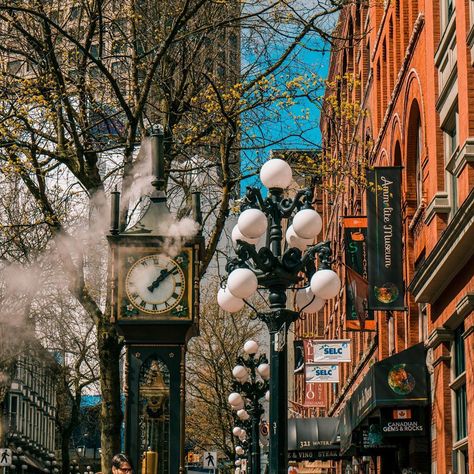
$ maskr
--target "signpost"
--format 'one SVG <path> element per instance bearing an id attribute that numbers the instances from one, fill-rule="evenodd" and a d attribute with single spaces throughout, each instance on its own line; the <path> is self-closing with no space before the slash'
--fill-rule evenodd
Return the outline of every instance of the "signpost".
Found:
<path id="1" fill-rule="evenodd" d="M 12 464 L 12 453 L 11 449 L 5 448 L 0 448 L 0 467 L 10 467 Z"/>
<path id="2" fill-rule="evenodd" d="M 213 469 L 214 471 L 217 467 L 217 452 L 204 452 L 203 455 L 203 467 L 209 469 Z"/>

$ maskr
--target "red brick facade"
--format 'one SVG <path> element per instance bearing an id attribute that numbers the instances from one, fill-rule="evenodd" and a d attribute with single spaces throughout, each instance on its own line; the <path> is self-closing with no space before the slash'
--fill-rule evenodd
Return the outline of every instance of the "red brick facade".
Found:
<path id="1" fill-rule="evenodd" d="M 327 155 L 356 163 L 361 153 L 374 166 L 402 165 L 402 194 L 403 254 L 406 311 L 376 312 L 377 334 L 344 331 L 344 295 L 327 305 L 324 316 L 319 315 L 319 325 L 311 321 L 318 316 L 309 316 L 296 326 L 296 334 L 303 337 L 310 324 L 320 329 L 315 336 L 353 339 L 353 361 L 342 365 L 341 381 L 336 387 L 328 387 L 328 405 L 326 415 L 338 415 L 371 364 L 423 341 L 427 350 L 427 362 L 431 388 L 431 430 L 426 439 L 426 447 L 407 448 L 413 459 L 424 449 L 425 462 L 419 463 L 417 472 L 444 474 L 474 472 L 474 118 L 474 2 L 470 0 L 394 0 L 387 2 L 355 2 L 345 7 L 340 17 L 337 32 L 347 40 L 332 51 L 329 80 L 337 91 L 336 102 L 360 103 L 364 112 L 347 128 L 338 131 L 338 123 L 328 111 L 322 117 L 323 146 Z M 340 175 L 332 180 L 345 182 L 344 191 L 338 194 L 324 192 L 320 197 L 326 238 L 333 240 L 336 257 L 343 262 L 341 217 L 345 215 L 366 215 L 365 188 Z M 346 138 L 345 157 L 334 144 L 334 136 Z M 296 401 L 302 402 L 302 381 L 298 379 L 295 394 Z M 396 472 L 385 465 L 377 463 L 378 472 Z M 344 277 L 344 265 L 339 265 L 339 273 Z M 426 456 L 432 458 L 427 469 Z M 375 470 L 375 459 L 369 465 Z"/>

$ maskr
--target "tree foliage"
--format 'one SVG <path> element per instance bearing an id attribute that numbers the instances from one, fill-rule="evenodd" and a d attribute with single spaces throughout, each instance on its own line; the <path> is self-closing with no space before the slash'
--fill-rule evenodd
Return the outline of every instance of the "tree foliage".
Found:
<path id="1" fill-rule="evenodd" d="M 17 262 L 15 252 L 24 247 L 22 264 L 36 265 L 42 254 L 54 255 L 54 272 L 66 284 L 59 287 L 70 295 L 93 324 L 100 371 L 103 471 L 108 473 L 110 457 L 120 447 L 120 381 L 118 363 L 122 343 L 110 321 L 107 294 L 103 284 L 107 270 L 104 236 L 107 219 L 107 193 L 117 183 L 123 191 L 122 227 L 129 221 L 134 195 L 147 191 L 139 178 L 150 174 L 137 165 L 136 149 L 151 124 L 160 123 L 164 126 L 168 188 L 181 200 L 179 215 L 186 215 L 188 194 L 204 174 L 212 184 L 203 189 L 206 243 L 201 273 L 206 271 L 214 255 L 242 177 L 239 160 L 243 152 L 267 147 L 275 140 L 265 132 L 283 112 L 302 98 L 317 98 L 323 84 L 313 72 L 302 71 L 297 61 L 300 48 L 319 49 L 318 39 L 329 37 L 334 17 L 344 2 L 327 0 L 309 3 L 298 0 L 278 0 L 248 3 L 235 0 L 69 0 L 25 0 L 0 2 L 0 174 L 21 196 L 21 213 L 14 214 L 5 207 L 1 230 L 3 258 Z M 304 123 L 308 116 L 294 113 L 292 119 Z M 244 173 L 254 173 L 253 164 L 245 163 Z"/>
<path id="2" fill-rule="evenodd" d="M 235 452 L 235 438 L 232 434 L 234 419 L 227 399 L 232 390 L 232 370 L 236 363 L 237 356 L 242 354 L 245 342 L 250 339 L 262 341 L 263 331 L 262 323 L 251 319 L 248 311 L 242 311 L 232 315 L 221 310 L 214 301 L 217 287 L 215 283 L 208 286 L 203 299 L 203 307 L 200 324 L 200 337 L 192 339 L 187 356 L 187 384 L 186 437 L 188 445 L 197 450 L 217 450 L 228 459 L 234 460 Z"/>

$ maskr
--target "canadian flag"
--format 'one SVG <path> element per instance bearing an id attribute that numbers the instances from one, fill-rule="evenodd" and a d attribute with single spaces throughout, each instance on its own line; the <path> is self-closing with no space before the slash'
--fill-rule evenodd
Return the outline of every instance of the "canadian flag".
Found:
<path id="1" fill-rule="evenodd" d="M 402 409 L 398 410 L 393 410 L 393 418 L 394 420 L 403 419 L 411 419 L 412 416 L 411 409 Z"/>

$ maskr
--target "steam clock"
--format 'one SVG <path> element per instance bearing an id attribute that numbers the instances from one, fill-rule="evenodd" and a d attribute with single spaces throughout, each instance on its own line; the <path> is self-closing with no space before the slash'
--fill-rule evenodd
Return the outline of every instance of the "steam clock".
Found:
<path id="1" fill-rule="evenodd" d="M 188 340 L 198 333 L 199 289 L 199 262 L 202 239 L 200 234 L 182 238 L 173 235 L 177 223 L 167 207 L 164 172 L 163 132 L 157 127 L 152 130 L 150 141 L 154 190 L 147 208 L 137 223 L 123 230 L 119 226 L 120 205 L 118 191 L 112 193 L 111 231 L 109 237 L 111 260 L 110 264 L 112 316 L 126 343 L 125 410 L 125 450 L 130 456 L 138 474 L 159 474 L 184 472 L 185 398 L 185 354 Z M 194 219 L 200 224 L 200 207 L 199 194 L 195 192 L 192 196 Z"/>

